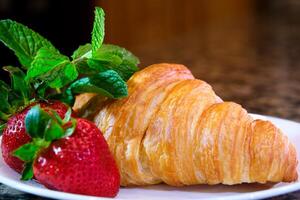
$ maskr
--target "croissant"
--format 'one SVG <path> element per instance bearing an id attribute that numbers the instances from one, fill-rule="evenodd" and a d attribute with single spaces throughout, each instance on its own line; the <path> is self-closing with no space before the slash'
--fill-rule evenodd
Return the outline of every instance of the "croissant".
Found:
<path id="1" fill-rule="evenodd" d="M 128 82 L 129 97 L 119 100 L 106 100 L 94 94 L 84 94 L 77 97 L 74 109 L 86 117 L 93 119 L 103 133 L 116 160 L 120 170 L 122 186 L 158 184 L 162 182 L 174 186 L 201 184 L 225 184 L 229 185 L 242 183 L 290 182 L 297 180 L 297 160 L 295 147 L 291 144 L 286 136 L 269 121 L 255 120 L 238 104 L 231 102 L 224 102 L 215 94 L 210 85 L 203 81 L 195 79 L 191 73 L 185 66 L 176 64 L 155 64 L 135 73 Z"/>

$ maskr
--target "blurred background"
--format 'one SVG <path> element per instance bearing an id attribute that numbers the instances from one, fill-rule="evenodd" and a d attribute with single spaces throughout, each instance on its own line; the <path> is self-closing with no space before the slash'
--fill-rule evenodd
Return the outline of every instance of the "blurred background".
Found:
<path id="1" fill-rule="evenodd" d="M 141 59 L 141 68 L 154 63 L 163 62 L 182 63 L 189 67 L 196 77 L 204 80 L 211 84 L 219 96 L 226 100 L 236 101 L 252 112 L 277 116 L 300 121 L 300 0 L 163 0 L 98 0 L 94 1 L 88 0 L 0 0 L 0 18 L 11 18 L 27 25 L 49 39 L 64 54 L 69 55 L 81 44 L 89 43 L 92 26 L 94 5 L 104 7 L 106 14 L 106 33 L 105 42 L 120 45 L 130 50 Z M 17 64 L 15 56 L 1 44 L 0 49 L 0 57 L 1 65 Z M 2 73 L 2 77 L 8 77 Z"/>

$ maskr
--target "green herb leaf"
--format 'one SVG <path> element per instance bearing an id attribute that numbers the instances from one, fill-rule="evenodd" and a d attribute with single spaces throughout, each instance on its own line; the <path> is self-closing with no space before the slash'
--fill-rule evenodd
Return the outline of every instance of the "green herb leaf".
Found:
<path id="1" fill-rule="evenodd" d="M 92 48 L 91 44 L 86 44 L 81 46 L 74 52 L 72 56 L 73 60 L 72 62 L 76 67 L 79 73 L 80 74 L 91 75 L 97 73 L 97 71 L 93 69 L 89 68 L 88 63 L 87 65 L 87 60 L 92 57 Z"/>
<path id="2" fill-rule="evenodd" d="M 0 119 L 4 121 L 8 121 L 8 120 L 10 116 L 10 115 L 0 111 Z"/>
<path id="3" fill-rule="evenodd" d="M 106 65 L 107 64 L 103 62 L 95 59 L 88 59 L 87 62 L 88 66 L 92 69 L 96 71 L 97 73 L 102 72 L 109 70 L 110 70 L 111 67 Z"/>
<path id="4" fill-rule="evenodd" d="M 106 68 L 112 69 L 114 70 L 126 81 L 137 71 L 140 69 L 136 66 L 140 63 L 139 62 L 138 58 L 135 56 L 129 51 L 124 48 L 114 45 L 107 44 L 103 44 L 97 51 L 93 56 L 93 60 L 89 59 L 88 63 L 90 67 L 96 69 L 105 67 Z"/>
<path id="5" fill-rule="evenodd" d="M 30 81 L 35 80 L 40 80 L 47 83 L 48 86 L 52 88 L 59 88 L 63 87 L 68 84 L 72 81 L 76 79 L 78 75 L 75 65 L 71 63 L 67 57 L 46 48 L 41 48 L 38 52 L 33 62 L 31 67 L 27 73 L 26 79 Z"/>
<path id="6" fill-rule="evenodd" d="M 22 173 L 22 175 L 21 180 L 26 181 L 31 180 L 33 177 L 34 176 L 33 171 L 33 166 L 32 168 L 33 162 L 29 162 L 25 164 L 25 167 Z"/>
<path id="7" fill-rule="evenodd" d="M 102 8 L 96 7 L 95 10 L 95 16 L 93 28 L 92 35 L 92 50 L 93 54 L 100 48 L 103 42 L 105 33 L 105 28 L 104 30 L 105 22 L 105 14 Z"/>
<path id="8" fill-rule="evenodd" d="M 124 48 L 120 47 L 116 45 L 108 44 L 103 44 L 97 51 L 93 56 L 93 58 L 98 60 L 107 61 L 113 64 L 118 65 L 121 63 L 115 63 L 110 59 L 112 56 L 113 55 L 117 56 L 123 60 L 124 61 L 126 61 L 135 65 L 137 65 L 140 63 L 139 59 L 135 56 L 129 51 Z"/>
<path id="9" fill-rule="evenodd" d="M 10 87 L 4 82 L 1 79 L 0 82 L 0 103 L 1 101 L 0 106 L 0 111 L 1 111 L 5 113 L 11 113 L 11 108 L 12 110 L 11 106 L 8 101 L 9 94 L 11 91 Z"/>
<path id="10" fill-rule="evenodd" d="M 9 72 L 11 77 L 11 81 L 13 90 L 19 94 L 22 98 L 24 100 L 19 102 L 25 104 L 29 99 L 30 97 L 30 91 L 31 87 L 25 80 L 25 76 L 24 72 L 20 69 L 16 67 L 8 66 L 7 66 L 3 68 L 3 69 Z"/>
<path id="11" fill-rule="evenodd" d="M 41 47 L 46 47 L 53 51 L 58 52 L 54 46 L 50 42 L 40 35 L 27 27 L 21 24 L 11 20 L 0 20 L 0 40 L 9 48 L 14 51 L 19 60 L 21 64 L 27 68 L 29 68 L 36 54 Z"/>
<path id="12" fill-rule="evenodd" d="M 107 70 L 90 77 L 86 77 L 79 80 L 73 83 L 68 89 L 72 95 L 82 93 L 95 93 L 100 94 L 107 97 L 114 98 L 119 98 L 124 97 L 128 95 L 127 86 L 126 81 L 125 83 L 122 79 L 115 71 L 111 70 Z"/>
<path id="13" fill-rule="evenodd" d="M 0 127 L 0 135 L 2 135 L 4 129 L 6 128 L 7 124 L 5 123 L 3 124 L 1 124 Z"/>
<path id="14" fill-rule="evenodd" d="M 73 60 L 79 59 L 82 58 L 91 58 L 92 54 L 92 45 L 88 43 L 87 44 L 79 46 L 79 48 L 78 49 L 74 51 L 73 55 L 71 56 Z"/>

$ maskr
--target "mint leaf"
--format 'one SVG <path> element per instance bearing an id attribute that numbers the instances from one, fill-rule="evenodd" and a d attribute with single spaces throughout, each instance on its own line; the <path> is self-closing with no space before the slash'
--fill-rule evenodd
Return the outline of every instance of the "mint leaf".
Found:
<path id="1" fill-rule="evenodd" d="M 32 168 L 33 162 L 29 162 L 25 164 L 25 167 L 22 173 L 22 175 L 21 180 L 25 181 L 30 180 L 32 179 L 34 175 L 33 172 L 33 166 Z"/>
<path id="2" fill-rule="evenodd" d="M 10 115 L 5 113 L 1 111 L 0 112 L 0 119 L 4 121 L 7 121 L 9 119 Z"/>
<path id="3" fill-rule="evenodd" d="M 73 60 L 79 59 L 82 58 L 89 58 L 93 55 L 91 55 L 92 51 L 91 53 L 92 49 L 92 45 L 88 43 L 87 44 L 79 46 L 79 48 L 78 49 L 74 51 L 73 55 L 71 56 Z"/>
<path id="4" fill-rule="evenodd" d="M 50 42 L 40 35 L 27 27 L 17 22 L 10 20 L 0 20 L 0 40 L 9 48 L 13 51 L 18 58 L 20 62 L 24 67 L 29 68 L 36 54 L 41 47 L 46 47 L 54 51 L 58 52 L 54 46 Z"/>
<path id="5" fill-rule="evenodd" d="M 0 111 L 4 112 L 3 115 L 3 116 L 0 116 L 1 119 L 3 119 L 4 115 L 4 113 L 11 113 L 12 108 L 11 107 L 11 106 L 8 101 L 9 101 L 9 95 L 11 91 L 10 87 L 4 82 L 1 79 L 0 82 Z"/>
<path id="6" fill-rule="evenodd" d="M 3 68 L 3 69 L 9 72 L 11 77 L 11 81 L 13 90 L 17 93 L 22 97 L 23 101 L 20 101 L 20 104 L 25 103 L 29 100 L 30 96 L 30 87 L 31 87 L 25 80 L 25 76 L 24 72 L 20 69 L 16 67 L 8 66 L 7 66 Z"/>
<path id="7" fill-rule="evenodd" d="M 5 122 L 4 124 L 0 124 L 0 135 L 2 135 L 4 129 L 6 128 L 7 124 Z"/>
<path id="8" fill-rule="evenodd" d="M 112 57 L 112 55 L 118 56 L 122 61 L 126 61 L 129 63 L 131 63 L 136 66 L 140 63 L 139 59 L 135 56 L 129 51 L 124 48 L 120 47 L 116 45 L 108 44 L 103 44 L 97 51 L 93 56 L 93 58 L 98 60 L 107 61 L 114 64 L 114 65 L 118 65 L 121 63 L 115 63 L 111 61 L 110 57 Z"/>
<path id="9" fill-rule="evenodd" d="M 111 66 L 107 66 L 106 63 L 103 62 L 95 59 L 88 59 L 87 61 L 87 65 L 92 69 L 96 71 L 97 73 L 106 71 L 111 69 Z"/>
<path id="10" fill-rule="evenodd" d="M 105 28 L 104 30 L 105 22 L 105 14 L 102 8 L 96 7 L 95 10 L 95 17 L 93 26 L 92 37 L 92 50 L 93 54 L 100 48 L 103 42 L 105 33 Z"/>
<path id="11" fill-rule="evenodd" d="M 133 74 L 134 73 L 140 69 L 136 66 L 140 63 L 138 58 L 135 56 L 129 51 L 124 48 L 114 45 L 107 44 L 103 44 L 92 57 L 94 59 L 90 60 L 89 58 L 88 63 L 91 68 L 98 69 L 106 68 L 115 70 L 126 82 Z"/>
<path id="12" fill-rule="evenodd" d="M 89 67 L 87 64 L 87 60 L 92 57 L 92 47 L 90 43 L 83 45 L 78 48 L 73 54 L 72 56 L 73 60 L 72 62 L 76 67 L 80 75 L 81 74 L 89 75 L 97 73 L 97 71 L 93 69 L 89 68 Z"/>
<path id="13" fill-rule="evenodd" d="M 127 85 L 122 79 L 115 71 L 111 70 L 106 70 L 108 71 L 101 72 L 93 76 L 83 78 L 73 83 L 68 89 L 69 91 L 70 89 L 72 94 L 86 93 L 95 93 L 112 98 L 119 98 L 124 97 L 128 95 L 127 86 Z"/>
<path id="14" fill-rule="evenodd" d="M 54 88 L 59 88 L 63 87 L 71 82 L 77 78 L 78 74 L 75 65 L 71 63 L 68 57 L 62 55 L 54 51 L 52 51 L 46 48 L 41 48 L 38 52 L 34 60 L 30 69 L 28 70 L 26 78 L 27 80 L 32 82 L 37 81 L 41 81 L 46 82 L 49 87 Z"/>

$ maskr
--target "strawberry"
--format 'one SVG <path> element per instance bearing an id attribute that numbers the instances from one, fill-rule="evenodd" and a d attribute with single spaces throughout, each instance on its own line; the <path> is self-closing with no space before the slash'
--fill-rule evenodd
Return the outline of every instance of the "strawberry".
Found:
<path id="1" fill-rule="evenodd" d="M 16 171 L 20 173 L 23 171 L 24 162 L 12 155 L 12 152 L 21 146 L 31 141 L 31 137 L 26 133 L 25 128 L 25 117 L 30 108 L 37 103 L 33 103 L 20 112 L 17 113 L 10 117 L 3 131 L 2 141 L 1 144 L 2 155 L 6 164 Z M 41 102 L 40 104 L 42 108 L 46 109 L 46 110 L 50 108 L 57 112 L 60 117 L 64 117 L 68 109 L 66 105 L 58 101 L 51 101 L 49 102 Z"/>
<path id="2" fill-rule="evenodd" d="M 114 197 L 118 193 L 120 182 L 120 176 L 114 160 L 110 152 L 107 144 L 99 129 L 91 122 L 84 119 L 77 119 L 77 125 L 75 131 L 72 136 L 55 141 L 46 149 L 41 152 L 34 161 L 33 169 L 34 175 L 39 182 L 51 189 L 74 193 L 110 197 Z"/>
<path id="3" fill-rule="evenodd" d="M 26 131 L 33 137 L 32 142 L 25 144 L 15 151 L 14 155 L 26 162 L 26 167 L 22 175 L 23 180 L 28 180 L 34 176 L 39 182 L 48 188 L 66 192 L 89 195 L 108 197 L 112 197 L 116 196 L 119 190 L 120 180 L 120 175 L 116 164 L 103 135 L 96 125 L 89 121 L 81 118 L 75 119 L 67 116 L 63 121 L 58 115 L 54 116 L 50 115 L 37 105 L 32 108 L 26 116 L 25 121 Z"/>

